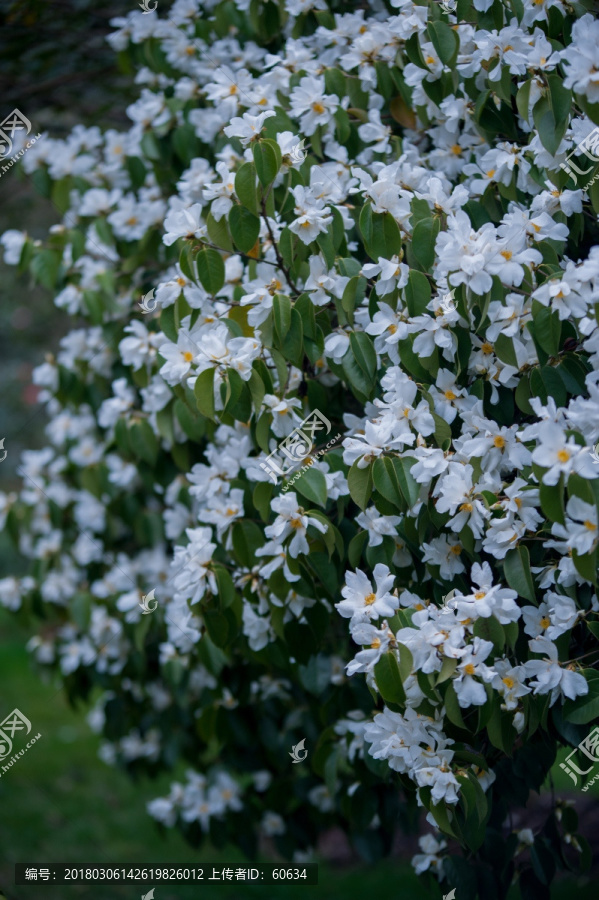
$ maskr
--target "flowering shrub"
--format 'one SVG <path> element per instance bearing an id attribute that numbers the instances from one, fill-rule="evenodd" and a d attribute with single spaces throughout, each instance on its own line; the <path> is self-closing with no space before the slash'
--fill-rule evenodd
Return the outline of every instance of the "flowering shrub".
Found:
<path id="1" fill-rule="evenodd" d="M 134 125 L 125 133 L 78 128 L 63 142 L 44 136 L 21 163 L 65 214 L 43 244 L 13 230 L 1 237 L 6 257 L 56 293 L 55 303 L 80 322 L 34 375 L 49 415 L 47 448 L 22 456 L 22 495 L 2 499 L 7 528 L 34 566 L 30 577 L 0 581 L 1 602 L 13 610 L 23 605 L 43 622 L 30 647 L 40 665 L 59 669 L 72 699 L 104 689 L 90 721 L 105 736 L 104 759 L 150 775 L 184 761 L 190 771 L 148 810 L 164 826 L 181 828 L 190 841 L 234 842 L 252 854 L 261 832 L 287 857 L 305 858 L 325 827 L 339 825 L 367 859 L 389 852 L 396 824 L 413 825 L 421 806 L 431 827 L 413 864 L 457 889 L 459 898 L 503 897 L 516 876 L 524 896 L 545 897 L 556 869 L 587 864 L 588 850 L 571 807 L 554 806 L 540 833 L 510 831 L 508 814 L 542 786 L 561 746 L 576 747 L 599 714 L 597 559 L 599 400 L 599 253 L 596 241 L 599 193 L 560 166 L 599 122 L 599 24 L 581 5 L 552 0 L 460 0 L 450 14 L 435 3 L 394 0 L 351 12 L 324 0 L 225 2 L 177 0 L 168 11 L 117 18 L 110 43 L 129 64 L 142 93 L 127 111 Z M 293 449 L 300 423 L 315 413 L 339 438 L 295 470 L 277 476 L 268 462 L 282 442 Z M 309 757 L 299 766 L 288 755 L 302 739 Z M 140 605 L 151 591 L 158 605 L 151 615 Z"/>

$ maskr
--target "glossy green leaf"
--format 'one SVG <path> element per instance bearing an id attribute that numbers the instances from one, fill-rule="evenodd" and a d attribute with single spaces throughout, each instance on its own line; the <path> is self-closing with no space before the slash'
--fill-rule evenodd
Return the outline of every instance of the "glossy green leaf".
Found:
<path id="1" fill-rule="evenodd" d="M 225 268 L 222 256 L 215 249 L 207 248 L 199 252 L 196 258 L 196 265 L 200 281 L 205 290 L 211 295 L 215 295 L 223 287 L 225 279 Z"/>

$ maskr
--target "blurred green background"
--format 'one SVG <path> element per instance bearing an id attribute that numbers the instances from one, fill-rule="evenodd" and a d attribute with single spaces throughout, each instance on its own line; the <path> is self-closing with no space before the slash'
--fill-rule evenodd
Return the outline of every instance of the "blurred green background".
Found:
<path id="1" fill-rule="evenodd" d="M 42 884 L 14 887 L 14 863 L 47 864 L 53 862 L 119 864 L 241 864 L 246 861 L 236 852 L 194 851 L 173 830 L 162 834 L 145 810 L 147 800 L 167 793 L 169 785 L 181 772 L 137 784 L 97 759 L 99 740 L 85 723 L 86 710 L 69 708 L 57 683 L 42 683 L 30 664 L 25 646 L 35 627 L 0 609 L 0 718 L 18 706 L 43 736 L 0 780 L 0 888 L 8 898 L 136 898 L 149 889 L 148 885 L 46 887 Z M 127 14 L 137 3 L 109 0 L 19 0 L 0 4 L 0 119 L 17 106 L 29 117 L 37 131 L 48 130 L 53 137 L 65 136 L 75 123 L 127 128 L 124 110 L 132 95 L 130 81 L 118 73 L 112 51 L 104 42 L 111 16 Z M 0 438 L 5 436 L 8 455 L 0 470 L 0 490 L 18 490 L 19 482 L 15 469 L 22 449 L 43 447 L 45 416 L 36 403 L 30 373 L 47 352 L 55 352 L 61 335 L 80 324 L 56 309 L 47 293 L 16 277 L 15 269 L 0 262 L 0 281 L 3 299 L 0 309 Z M 417 879 L 409 863 L 415 841 L 406 839 L 400 843 L 400 858 L 368 866 L 347 860 L 343 865 L 321 865 L 319 886 L 254 886 L 241 883 L 156 888 L 156 900 L 197 897 L 240 898 L 258 895 L 265 900 L 282 900 L 307 896 L 333 900 L 355 900 L 369 894 L 382 900 L 426 900 L 442 896 L 438 885 Z M 38 196 L 21 166 L 0 178 L 0 233 L 9 228 L 23 229 L 40 240 L 61 215 L 48 200 Z M 568 777 L 556 765 L 554 777 L 557 793 L 574 800 L 581 817 L 581 830 L 596 846 L 599 833 L 598 784 L 592 788 L 596 795 L 572 793 Z M 557 900 L 597 898 L 596 877 L 558 880 L 551 894 Z M 5 534 L 0 536 L 0 577 L 22 570 Z"/>

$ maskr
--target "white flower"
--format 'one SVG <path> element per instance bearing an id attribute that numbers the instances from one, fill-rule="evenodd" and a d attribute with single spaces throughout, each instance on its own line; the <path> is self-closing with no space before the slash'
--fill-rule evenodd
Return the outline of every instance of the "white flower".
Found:
<path id="1" fill-rule="evenodd" d="M 258 651 L 264 648 L 274 637 L 269 618 L 260 616 L 256 612 L 248 601 L 244 599 L 242 616 L 243 624 L 243 633 L 248 639 L 249 644 L 252 650 Z"/>
<path id="2" fill-rule="evenodd" d="M 563 429 L 554 422 L 543 422 L 538 429 L 538 445 L 532 453 L 532 461 L 548 470 L 543 475 L 543 483 L 550 485 L 556 485 L 562 472 L 566 478 L 572 471 L 586 478 L 594 478 L 599 477 L 599 472 L 593 462 L 588 448 L 578 445 L 573 437 L 566 437 Z"/>
<path id="3" fill-rule="evenodd" d="M 227 126 L 223 129 L 225 134 L 229 137 L 238 137 L 242 145 L 246 146 L 260 135 L 266 119 L 275 115 L 274 110 L 268 110 L 256 116 L 246 113 L 241 117 L 235 117 L 231 120 L 231 124 Z"/>
<path id="4" fill-rule="evenodd" d="M 324 78 L 307 76 L 300 80 L 299 85 L 293 89 L 289 97 L 291 105 L 291 116 L 300 117 L 300 129 L 303 134 L 310 136 L 314 133 L 318 125 L 325 125 L 329 122 L 339 105 L 339 98 L 334 94 L 326 94 Z"/>
<path id="5" fill-rule="evenodd" d="M 388 592 L 394 582 L 394 576 L 390 574 L 389 567 L 379 562 L 375 567 L 373 572 L 377 590 L 374 590 L 371 582 L 363 571 L 350 572 L 346 573 L 346 583 L 341 592 L 344 599 L 335 605 L 340 614 L 347 618 L 354 618 L 362 615 L 368 618 L 377 618 L 383 616 L 392 616 L 399 605 L 397 597 Z"/>
<path id="6" fill-rule="evenodd" d="M 562 666 L 558 660 L 558 649 L 548 638 L 540 637 L 530 641 L 529 646 L 532 652 L 538 654 L 543 654 L 543 658 L 526 661 L 523 666 L 527 678 L 534 679 L 530 682 L 535 694 L 550 694 L 550 706 L 561 696 L 571 699 L 586 695 L 589 690 L 588 684 L 583 675 L 576 671 L 573 666 Z"/>
<path id="7" fill-rule="evenodd" d="M 483 663 L 493 649 L 493 644 L 475 636 L 471 646 L 467 647 L 458 665 L 458 674 L 453 683 L 460 707 L 466 708 L 472 705 L 480 706 L 487 702 L 487 696 L 483 684 L 475 680 L 475 676 L 487 680 L 490 675 L 490 669 Z"/>
<path id="8" fill-rule="evenodd" d="M 295 212 L 297 217 L 289 226 L 290 231 L 298 235 L 303 244 L 310 244 L 321 233 L 326 233 L 333 220 L 329 207 L 324 205 L 322 200 L 314 196 L 312 190 L 299 185 L 291 190 L 295 200 Z"/>
<path id="9" fill-rule="evenodd" d="M 199 204 L 195 204 L 190 207 L 171 211 L 165 219 L 164 226 L 166 233 L 163 237 L 163 241 L 167 246 L 171 246 L 175 241 L 182 237 L 187 239 L 198 238 L 204 234 L 204 226 L 202 222 L 202 206 Z"/>
<path id="10" fill-rule="evenodd" d="M 160 370 L 160 374 L 168 384 L 177 384 L 182 382 L 192 369 L 192 365 L 198 361 L 200 353 L 199 347 L 190 334 L 182 330 L 178 334 L 177 345 L 167 340 L 160 346 L 160 355 L 166 360 Z"/>
<path id="11" fill-rule="evenodd" d="M 306 515 L 303 509 L 298 503 L 297 493 L 289 492 L 271 501 L 271 506 L 274 512 L 278 513 L 274 523 L 266 527 L 264 531 L 266 536 L 280 542 L 284 541 L 289 535 L 293 535 L 288 547 L 290 556 L 296 558 L 301 554 L 306 554 L 310 551 L 306 536 L 307 528 L 311 526 L 321 533 L 326 533 L 328 526 L 315 517 Z"/>

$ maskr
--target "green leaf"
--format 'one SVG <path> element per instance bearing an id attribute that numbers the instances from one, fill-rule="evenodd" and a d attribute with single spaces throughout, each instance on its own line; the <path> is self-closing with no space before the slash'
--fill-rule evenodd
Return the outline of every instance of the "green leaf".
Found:
<path id="1" fill-rule="evenodd" d="M 244 206 L 233 206 L 229 214 L 229 225 L 234 243 L 241 252 L 245 253 L 249 253 L 255 245 L 259 235 L 260 227 L 260 220 Z"/>
<path id="2" fill-rule="evenodd" d="M 157 428 L 161 436 L 172 445 L 174 442 L 174 437 L 172 411 L 172 404 L 170 403 L 165 407 L 156 413 L 156 420 Z"/>
<path id="3" fill-rule="evenodd" d="M 254 489 L 252 497 L 252 501 L 254 506 L 258 512 L 263 522 L 268 523 L 271 515 L 270 502 L 274 488 L 274 484 L 271 481 L 258 483 Z"/>
<path id="4" fill-rule="evenodd" d="M 233 245 L 227 224 L 227 219 L 224 215 L 217 222 L 210 211 L 206 218 L 206 223 L 209 239 L 219 248 L 228 252 L 233 252 Z M 188 276 L 195 282 L 196 277 L 193 271 Z"/>
<path id="5" fill-rule="evenodd" d="M 549 75 L 547 80 L 549 84 L 549 92 L 536 103 L 533 109 L 533 120 L 538 132 L 541 142 L 551 155 L 554 156 L 567 128 L 572 98 L 571 92 L 563 87 L 562 80 L 559 75 Z"/>
<path id="6" fill-rule="evenodd" d="M 572 560 L 579 574 L 588 581 L 597 586 L 598 582 L 597 573 L 597 551 L 585 554 L 579 554 L 576 550 L 572 550 Z"/>
<path id="7" fill-rule="evenodd" d="M 474 624 L 473 629 L 473 635 L 479 637 L 484 640 L 492 642 L 498 653 L 501 654 L 505 641 L 505 635 L 501 625 L 494 615 L 477 619 Z"/>
<path id="8" fill-rule="evenodd" d="M 458 699 L 453 683 L 449 681 L 444 698 L 444 703 L 447 717 L 453 724 L 462 729 L 466 729 Z"/>
<path id="9" fill-rule="evenodd" d="M 223 611 L 215 609 L 207 609 L 203 611 L 203 616 L 207 631 L 210 638 L 217 647 L 225 647 L 235 632 L 234 616 L 230 609 Z"/>
<path id="10" fill-rule="evenodd" d="M 310 658 L 309 662 L 304 666 L 298 666 L 298 674 L 301 685 L 308 691 L 316 696 L 320 696 L 326 690 L 330 683 L 331 673 L 331 665 L 329 657 L 322 654 L 319 654 Z M 335 745 L 329 742 L 329 746 L 333 749 Z"/>
<path id="11" fill-rule="evenodd" d="M 451 678 L 457 668 L 458 660 L 450 657 L 444 657 L 442 665 L 437 677 L 436 684 L 438 685 L 446 681 Z"/>
<path id="12" fill-rule="evenodd" d="M 252 410 L 252 400 L 250 390 L 247 382 L 242 379 L 237 370 L 230 368 L 226 368 L 226 399 L 224 407 L 224 412 L 230 415 L 237 420 L 245 423 L 249 420 Z"/>
<path id="13" fill-rule="evenodd" d="M 50 290 L 53 290 L 56 284 L 60 260 L 59 255 L 51 250 L 45 249 L 36 253 L 31 262 L 30 267 L 31 272 L 35 280 Z"/>
<path id="14" fill-rule="evenodd" d="M 502 711 L 499 701 L 496 698 L 492 715 L 487 724 L 487 732 L 489 739 L 493 746 L 502 751 L 508 756 L 512 756 L 515 741 L 517 737 L 517 733 L 511 722 L 511 717 L 510 713 Z"/>
<path id="15" fill-rule="evenodd" d="M 215 369 L 210 367 L 199 374 L 194 385 L 194 393 L 196 400 L 198 409 L 202 415 L 209 419 L 214 420 L 215 416 L 214 383 Z"/>
<path id="16" fill-rule="evenodd" d="M 581 725 L 589 723 L 599 719 L 599 672 L 592 669 L 586 669 L 581 673 L 587 681 L 589 689 L 588 694 L 578 697 L 574 700 L 566 700 L 563 706 L 563 715 L 566 720 L 574 724 Z"/>
<path id="17" fill-rule="evenodd" d="M 197 444 L 205 437 L 206 431 L 206 424 L 200 416 L 195 415 L 184 400 L 175 400 L 174 410 L 179 424 L 187 436 Z"/>
<path id="18" fill-rule="evenodd" d="M 565 130 L 572 112 L 572 92 L 564 87 L 562 78 L 556 74 L 548 74 L 547 79 L 549 86 L 551 105 L 554 118 L 559 128 Z"/>
<path id="19" fill-rule="evenodd" d="M 447 449 L 451 446 L 452 437 L 451 426 L 440 416 L 434 412 L 432 414 L 435 424 L 435 431 L 434 433 L 435 439 L 439 447 Z"/>
<path id="20" fill-rule="evenodd" d="M 402 684 L 412 674 L 414 663 L 412 654 L 408 647 L 400 643 L 399 642 L 398 647 L 400 657 L 399 668 Z"/>
<path id="21" fill-rule="evenodd" d="M 409 457 L 404 458 L 394 458 L 393 463 L 397 478 L 404 496 L 410 509 L 415 504 L 418 499 L 420 492 L 420 486 L 411 475 L 411 467 L 416 464 L 416 459 Z"/>
<path id="22" fill-rule="evenodd" d="M 342 359 L 342 366 L 343 372 L 352 391 L 360 401 L 365 402 L 369 399 L 374 388 L 374 379 L 368 377 L 358 363 L 354 355 L 350 342 L 350 346 Z"/>
<path id="23" fill-rule="evenodd" d="M 236 594 L 233 581 L 231 575 L 223 566 L 215 564 L 213 568 L 217 584 L 217 590 L 221 608 L 225 609 L 233 604 Z"/>
<path id="24" fill-rule="evenodd" d="M 506 579 L 511 588 L 517 592 L 519 596 L 529 600 L 535 605 L 538 605 L 534 584 L 530 568 L 530 559 L 528 550 L 525 546 L 521 545 L 515 549 L 508 552 L 504 561 L 504 570 Z"/>
<path id="25" fill-rule="evenodd" d="M 159 449 L 157 439 L 148 421 L 144 420 L 133 422 L 129 429 L 129 443 L 134 453 L 150 465 L 155 466 Z"/>
<path id="26" fill-rule="evenodd" d="M 360 215 L 359 223 L 365 246 L 369 256 L 376 261 L 381 257 L 387 259 L 399 254 L 401 249 L 401 237 L 398 224 L 390 213 L 373 213 L 371 205 L 367 202 L 364 206 Z"/>
<path id="27" fill-rule="evenodd" d="M 373 489 L 372 464 L 364 468 L 359 468 L 357 460 L 351 467 L 348 474 L 348 485 L 351 497 L 358 506 L 364 511 L 367 506 Z"/>
<path id="28" fill-rule="evenodd" d="M 411 269 L 408 278 L 408 282 L 405 288 L 405 293 L 408 310 L 410 316 L 417 316 L 425 313 L 427 306 L 431 299 L 431 291 L 430 282 L 424 274 L 415 269 Z"/>
<path id="29" fill-rule="evenodd" d="M 377 371 L 377 358 L 372 339 L 364 332 L 352 332 L 350 335 L 350 347 L 356 362 L 368 381 L 373 382 Z"/>
<path id="30" fill-rule="evenodd" d="M 395 505 L 399 511 L 405 511 L 406 505 L 403 494 L 401 490 L 399 478 L 395 467 L 400 461 L 387 457 L 379 457 L 374 461 L 373 468 L 373 475 L 374 485 L 377 491 L 386 499 Z"/>
<path id="31" fill-rule="evenodd" d="M 512 339 L 500 332 L 495 342 L 494 347 L 495 352 L 499 359 L 509 365 L 519 369 L 519 365 L 517 359 Z"/>
<path id="32" fill-rule="evenodd" d="M 326 232 L 317 235 L 316 242 L 325 260 L 326 264 L 329 269 L 333 268 L 335 260 L 335 249 L 330 235 Z"/>
<path id="33" fill-rule="evenodd" d="M 435 250 L 434 252 L 436 238 L 440 229 L 440 223 L 438 219 L 424 219 L 417 223 L 413 231 L 412 240 L 412 251 L 418 263 L 427 271 L 431 269 L 433 265 L 435 256 Z"/>
<path id="34" fill-rule="evenodd" d="M 301 315 L 294 307 L 291 311 L 291 322 L 290 327 L 281 346 L 281 351 L 284 357 L 299 368 L 302 368 L 303 358 L 303 327 Z"/>
<path id="35" fill-rule="evenodd" d="M 567 405 L 567 393 L 562 379 L 553 366 L 542 366 L 540 370 L 540 374 L 547 397 L 551 397 L 555 400 L 558 407 L 562 407 Z"/>
<path id="36" fill-rule="evenodd" d="M 374 675 L 377 686 L 381 695 L 386 702 L 403 705 L 406 699 L 399 668 L 395 655 L 391 652 L 385 652 L 381 657 L 374 667 Z"/>
<path id="37" fill-rule="evenodd" d="M 349 565 L 353 568 L 359 568 L 362 552 L 368 539 L 368 532 L 364 530 L 355 535 L 350 542 L 348 549 L 348 557 Z"/>
<path id="38" fill-rule="evenodd" d="M 270 185 L 277 175 L 281 165 L 282 158 L 281 151 L 278 145 L 275 141 L 268 139 L 264 139 L 254 144 L 253 151 L 254 161 L 259 180 L 264 187 Z"/>
<path id="39" fill-rule="evenodd" d="M 559 352 L 561 329 L 561 324 L 558 313 L 553 311 L 549 308 L 543 308 L 535 312 L 534 317 L 534 336 L 542 348 L 550 356 L 556 356 Z"/>
<path id="40" fill-rule="evenodd" d="M 434 47 L 440 59 L 445 65 L 449 66 L 453 65 L 457 56 L 459 48 L 459 38 L 455 31 L 448 25 L 444 21 L 430 21 L 428 27 L 428 32 Z"/>
<path id="41" fill-rule="evenodd" d="M 225 280 L 225 266 L 221 255 L 215 249 L 207 248 L 200 251 L 196 258 L 196 264 L 199 278 L 202 285 L 209 294 L 214 295 L 223 287 Z"/>
<path id="42" fill-rule="evenodd" d="M 533 83 L 533 79 L 526 79 L 518 91 L 516 97 L 516 103 L 518 111 L 522 119 L 528 122 L 528 117 L 529 103 L 531 87 Z"/>
<path id="43" fill-rule="evenodd" d="M 289 297 L 282 295 L 276 295 L 273 299 L 273 322 L 279 347 L 282 345 L 291 327 L 291 316 L 292 306 Z"/>
<path id="44" fill-rule="evenodd" d="M 255 369 L 253 369 L 248 384 L 255 414 L 258 416 L 261 409 L 264 396 L 266 392 L 264 383 L 261 377 Z"/>
<path id="45" fill-rule="evenodd" d="M 311 466 L 294 482 L 293 489 L 308 499 L 318 504 L 324 508 L 327 502 L 327 493 L 326 480 L 324 474 L 319 470 Z"/>
<path id="46" fill-rule="evenodd" d="M 539 489 L 540 502 L 542 510 L 546 517 L 552 522 L 558 522 L 565 526 L 564 509 L 564 479 L 562 474 L 557 485 L 550 486 L 541 482 Z"/>
<path id="47" fill-rule="evenodd" d="M 259 215 L 257 176 L 256 167 L 252 162 L 245 162 L 239 169 L 235 178 L 235 192 L 241 204 L 252 213 L 257 216 Z"/>

